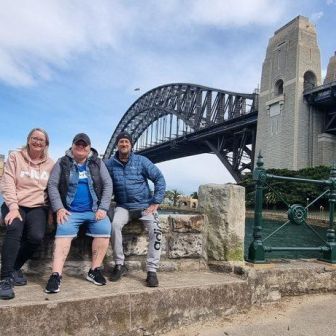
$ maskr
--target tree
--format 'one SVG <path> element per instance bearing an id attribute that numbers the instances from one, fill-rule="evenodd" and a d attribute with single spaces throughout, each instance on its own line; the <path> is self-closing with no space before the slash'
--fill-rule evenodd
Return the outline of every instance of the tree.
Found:
<path id="1" fill-rule="evenodd" d="M 172 189 L 174 190 L 167 190 L 165 193 L 165 197 L 169 199 L 169 200 L 173 202 L 173 206 L 176 207 L 177 205 L 178 197 L 182 194 L 176 189 Z"/>
<path id="2" fill-rule="evenodd" d="M 198 194 L 195 190 L 194 192 L 189 195 L 194 199 L 198 199 Z"/>
<path id="3" fill-rule="evenodd" d="M 288 204 L 295 204 L 307 205 L 307 198 L 311 201 L 317 198 L 326 188 L 325 186 L 318 185 L 310 183 L 296 182 L 283 181 L 268 179 L 264 189 L 264 206 L 271 207 L 275 209 L 286 209 Z M 267 170 L 267 173 L 273 175 L 291 177 L 297 177 L 318 180 L 328 180 L 330 173 L 330 167 L 326 166 L 317 166 L 319 167 L 301 169 L 297 171 L 284 169 L 271 169 Z M 252 208 L 254 207 L 255 188 L 255 183 L 252 178 L 252 174 L 248 173 L 244 177 L 240 184 L 246 188 L 246 206 Z M 328 200 L 326 196 L 314 204 L 313 208 L 318 209 L 321 205 L 326 208 L 328 205 Z M 286 204 L 283 200 L 284 200 L 288 203 Z"/>

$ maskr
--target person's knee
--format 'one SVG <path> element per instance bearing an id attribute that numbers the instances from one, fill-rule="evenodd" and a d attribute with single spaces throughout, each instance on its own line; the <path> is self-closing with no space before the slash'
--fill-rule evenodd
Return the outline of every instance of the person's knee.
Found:
<path id="1" fill-rule="evenodd" d="M 55 254 L 60 253 L 64 253 L 64 251 L 68 251 L 70 249 L 71 243 L 74 237 L 56 237 L 54 243 L 54 252 Z"/>
<path id="2" fill-rule="evenodd" d="M 123 227 L 126 224 L 123 222 L 118 220 L 114 220 L 112 223 L 112 231 L 121 231 Z"/>
<path id="3" fill-rule="evenodd" d="M 14 238 L 21 239 L 23 232 L 23 222 L 18 219 L 15 219 L 12 223 L 12 224 L 6 226 L 6 235 L 9 237 Z"/>
<path id="4" fill-rule="evenodd" d="M 41 245 L 43 241 L 44 237 L 44 233 L 36 233 L 34 234 L 29 237 L 27 237 L 28 242 L 33 245 Z"/>

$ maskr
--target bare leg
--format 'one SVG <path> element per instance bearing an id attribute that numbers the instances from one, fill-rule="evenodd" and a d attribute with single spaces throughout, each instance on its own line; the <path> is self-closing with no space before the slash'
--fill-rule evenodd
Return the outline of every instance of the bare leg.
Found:
<path id="1" fill-rule="evenodd" d="M 102 263 L 107 251 L 109 243 L 109 237 L 95 237 L 92 242 L 92 264 L 91 269 L 94 269 L 101 266 Z"/>
<path id="2" fill-rule="evenodd" d="M 52 272 L 57 272 L 61 275 L 65 261 L 68 255 L 70 249 L 72 238 L 58 237 L 59 238 L 55 237 L 53 261 Z"/>

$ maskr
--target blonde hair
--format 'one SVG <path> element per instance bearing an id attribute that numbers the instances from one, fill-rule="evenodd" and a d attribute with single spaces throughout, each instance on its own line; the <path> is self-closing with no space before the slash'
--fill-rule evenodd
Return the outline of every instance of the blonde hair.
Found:
<path id="1" fill-rule="evenodd" d="M 47 133 L 44 129 L 40 128 L 34 128 L 28 133 L 27 137 L 26 144 L 23 148 L 24 149 L 29 150 L 29 141 L 32 135 L 35 131 L 39 131 L 39 132 L 43 133 L 46 139 L 46 146 L 44 150 L 44 156 L 46 157 L 48 155 L 49 137 Z"/>

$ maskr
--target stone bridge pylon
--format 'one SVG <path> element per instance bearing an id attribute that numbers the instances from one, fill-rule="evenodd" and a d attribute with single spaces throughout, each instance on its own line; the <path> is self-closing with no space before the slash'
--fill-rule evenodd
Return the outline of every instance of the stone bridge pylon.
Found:
<path id="1" fill-rule="evenodd" d="M 325 112 L 309 103 L 303 93 L 321 85 L 321 71 L 320 52 L 317 42 L 317 37 L 315 27 L 306 17 L 298 16 L 275 32 L 268 45 L 262 71 L 259 100 L 256 146 L 256 155 L 261 151 L 264 158 L 266 168 L 283 168 L 295 170 L 325 164 L 330 164 L 334 157 L 333 153 L 336 149 L 335 136 L 325 132 Z M 322 159 L 321 152 L 324 154 Z"/>

